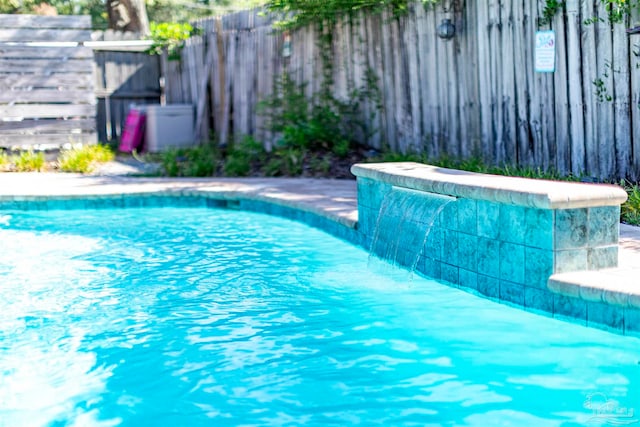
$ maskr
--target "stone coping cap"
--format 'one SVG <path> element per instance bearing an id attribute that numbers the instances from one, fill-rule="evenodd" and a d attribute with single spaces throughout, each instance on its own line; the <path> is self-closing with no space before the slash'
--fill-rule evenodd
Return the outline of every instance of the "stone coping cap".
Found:
<path id="1" fill-rule="evenodd" d="M 350 171 L 357 177 L 368 178 L 401 187 L 458 197 L 481 200 L 542 209 L 563 209 L 620 205 L 627 200 L 627 192 L 617 185 L 593 184 L 533 179 L 476 173 L 444 168 L 431 165 L 409 162 L 390 163 L 355 164 Z"/>
<path id="2" fill-rule="evenodd" d="M 555 293 L 570 297 L 592 302 L 601 302 L 620 307 L 629 307 L 640 310 L 640 290 L 636 286 L 637 276 L 633 270 L 616 268 L 593 271 L 584 271 L 556 274 L 551 276 L 548 281 L 548 289 Z"/>

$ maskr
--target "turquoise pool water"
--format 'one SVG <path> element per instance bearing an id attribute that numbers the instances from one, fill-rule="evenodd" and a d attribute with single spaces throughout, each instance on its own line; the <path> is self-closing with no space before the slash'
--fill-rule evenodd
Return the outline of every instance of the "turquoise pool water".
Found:
<path id="1" fill-rule="evenodd" d="M 0 235 L 0 426 L 440 426 L 555 426 L 629 424 L 640 419 L 640 341 L 527 313 L 416 276 L 409 280 L 405 272 L 372 267 L 367 253 L 302 224 L 266 215 L 216 209 L 150 208 L 146 209 L 2 212 Z"/>

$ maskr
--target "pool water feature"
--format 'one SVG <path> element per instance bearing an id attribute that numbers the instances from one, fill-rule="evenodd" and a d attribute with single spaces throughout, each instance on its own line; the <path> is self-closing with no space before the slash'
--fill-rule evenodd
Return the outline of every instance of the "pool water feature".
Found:
<path id="1" fill-rule="evenodd" d="M 454 202 L 455 198 L 397 187 L 392 187 L 385 196 L 381 204 L 371 245 L 370 252 L 391 263 L 400 266 L 407 266 L 411 272 L 415 270 L 421 256 L 425 256 L 424 252 L 428 237 L 439 215 L 448 204 Z"/>
<path id="2" fill-rule="evenodd" d="M 253 213 L 203 208 L 149 208 L 2 212 L 9 217 L 1 227 L 0 270 L 4 290 L 0 293 L 0 418 L 2 426 L 194 426 L 459 425 L 567 426 L 636 420 L 640 402 L 640 344 L 638 340 L 543 317 L 492 302 L 418 276 L 408 284 L 403 271 L 382 276 L 367 270 L 368 253 L 317 230 L 285 219 Z"/>
<path id="3" fill-rule="evenodd" d="M 438 195 L 455 197 L 456 201 L 446 205 L 436 221 L 428 226 L 429 231 L 416 268 L 420 273 L 518 307 L 632 335 L 640 335 L 640 300 L 629 286 L 586 285 L 575 274 L 618 267 L 618 247 L 620 206 L 628 197 L 620 186 L 538 180 L 467 172 L 411 162 L 401 163 L 357 164 L 352 167 L 352 173 L 357 176 L 358 200 L 358 231 L 368 238 L 374 234 L 387 195 L 399 187 L 431 197 Z M 414 220 L 417 229 L 425 227 Z M 412 243 L 399 239 L 406 247 Z"/>

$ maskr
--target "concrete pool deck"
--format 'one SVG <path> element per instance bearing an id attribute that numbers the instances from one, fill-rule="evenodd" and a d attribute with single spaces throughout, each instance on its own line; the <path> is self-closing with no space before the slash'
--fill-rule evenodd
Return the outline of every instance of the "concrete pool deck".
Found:
<path id="1" fill-rule="evenodd" d="M 245 198 L 302 210 L 328 218 L 348 227 L 353 227 L 358 220 L 356 181 L 347 180 L 258 178 L 222 178 L 200 179 L 144 178 L 116 175 L 86 175 L 55 173 L 1 173 L 0 178 L 0 200 L 33 200 L 45 197 L 61 197 L 70 198 L 119 196 L 125 194 L 147 194 L 162 193 L 191 194 L 207 194 L 230 199 Z M 596 271 L 556 274 L 549 281 L 549 289 L 553 292 L 590 301 L 602 301 L 615 306 L 640 308 L 640 227 L 633 227 L 622 224 L 620 228 L 619 267 Z"/>

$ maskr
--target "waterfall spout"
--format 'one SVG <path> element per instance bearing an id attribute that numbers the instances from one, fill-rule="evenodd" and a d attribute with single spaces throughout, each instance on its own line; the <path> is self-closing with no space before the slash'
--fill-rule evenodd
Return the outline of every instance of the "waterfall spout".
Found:
<path id="1" fill-rule="evenodd" d="M 411 272 L 415 271 L 420 256 L 425 250 L 426 243 L 430 233 L 440 214 L 445 207 L 456 199 L 452 197 L 420 191 L 397 187 L 392 187 L 391 191 L 386 195 L 381 205 L 369 253 L 393 264 L 409 268 Z"/>

